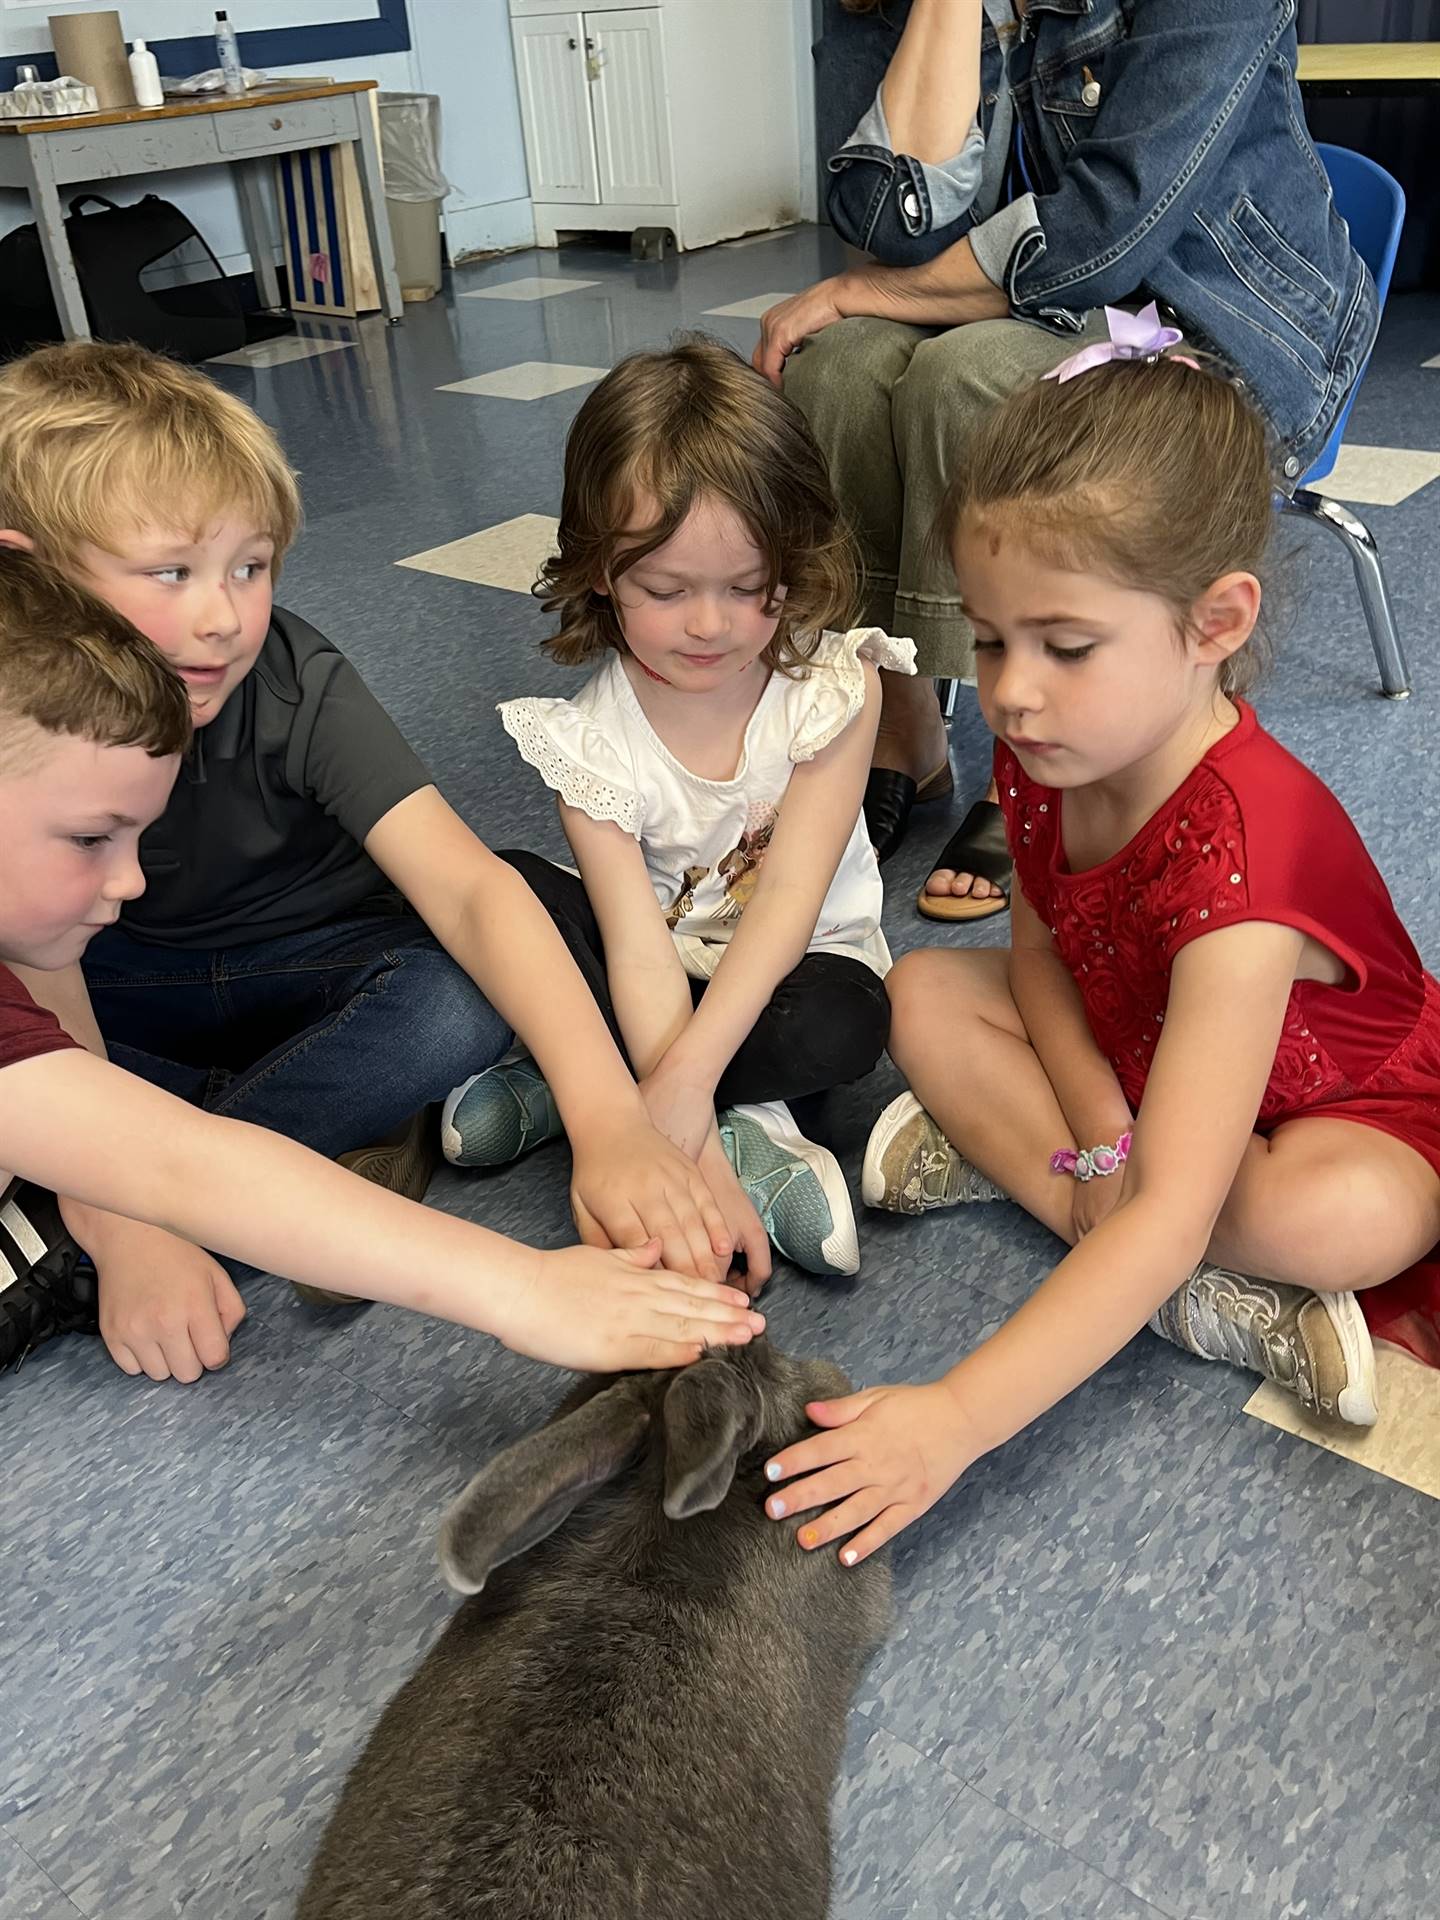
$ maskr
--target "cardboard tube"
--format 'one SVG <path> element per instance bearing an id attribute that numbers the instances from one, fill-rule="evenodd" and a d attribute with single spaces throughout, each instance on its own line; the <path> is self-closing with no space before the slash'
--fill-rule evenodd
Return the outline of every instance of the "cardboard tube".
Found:
<path id="1" fill-rule="evenodd" d="M 99 109 L 121 108 L 136 105 L 118 11 L 101 11 L 52 16 L 48 19 L 59 70 L 95 88 Z"/>

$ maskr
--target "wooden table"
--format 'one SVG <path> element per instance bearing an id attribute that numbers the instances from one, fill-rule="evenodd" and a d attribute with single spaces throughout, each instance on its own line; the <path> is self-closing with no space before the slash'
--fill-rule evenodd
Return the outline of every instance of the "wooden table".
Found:
<path id="1" fill-rule="evenodd" d="M 262 302 L 269 308 L 281 305 L 273 237 L 262 180 L 276 158 L 287 153 L 346 143 L 354 143 L 368 229 L 386 317 L 394 325 L 404 316 L 386 209 L 374 117 L 367 96 L 378 83 L 367 80 L 255 89 L 244 95 L 174 100 L 154 109 L 122 108 L 54 119 L 0 120 L 0 187 L 24 188 L 30 199 L 65 337 L 89 338 L 88 320 L 67 239 L 59 190 L 67 185 L 224 163 L 233 169 L 248 246 Z"/>
<path id="2" fill-rule="evenodd" d="M 1300 46 L 1297 73 L 1301 85 L 1316 95 L 1373 95 L 1413 93 L 1440 86 L 1440 42 L 1385 42 L 1310 44 Z"/>

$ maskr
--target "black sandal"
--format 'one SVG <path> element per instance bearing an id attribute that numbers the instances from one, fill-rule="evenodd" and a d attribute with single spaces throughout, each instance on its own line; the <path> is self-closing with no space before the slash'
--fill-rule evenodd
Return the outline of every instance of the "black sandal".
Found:
<path id="1" fill-rule="evenodd" d="M 947 922 L 980 921 L 1008 910 L 1010 889 L 1013 883 L 1013 866 L 1006 841 L 1002 811 L 997 803 L 982 799 L 972 806 L 929 869 L 969 873 L 1005 890 L 979 900 L 972 895 L 930 895 L 923 886 L 917 896 L 917 909 L 924 917 Z"/>
<path id="2" fill-rule="evenodd" d="M 953 791 L 953 776 L 948 757 L 941 766 L 919 783 L 910 776 L 895 769 L 873 768 L 867 779 L 863 802 L 863 812 L 869 837 L 879 863 L 884 863 L 901 845 L 908 829 L 913 806 L 950 797 Z"/>

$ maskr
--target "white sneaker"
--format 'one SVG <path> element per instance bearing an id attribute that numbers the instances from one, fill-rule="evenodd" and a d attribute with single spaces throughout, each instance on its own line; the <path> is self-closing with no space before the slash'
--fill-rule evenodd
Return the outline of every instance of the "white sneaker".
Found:
<path id="1" fill-rule="evenodd" d="M 853 1208 L 842 1171 L 834 1155 L 800 1133 L 788 1108 L 781 1102 L 732 1107 L 719 1116 L 720 1137 L 737 1176 L 777 1250 L 801 1270 L 825 1276 L 853 1275 L 859 1268 L 858 1238 Z"/>

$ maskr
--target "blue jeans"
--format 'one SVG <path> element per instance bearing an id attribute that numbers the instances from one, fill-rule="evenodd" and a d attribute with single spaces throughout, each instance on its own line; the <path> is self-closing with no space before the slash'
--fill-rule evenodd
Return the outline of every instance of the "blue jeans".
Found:
<path id="1" fill-rule="evenodd" d="M 115 928 L 94 939 L 83 963 L 92 1003 L 112 1060 L 150 1082 L 214 1113 L 269 1127 L 329 1157 L 381 1140 L 425 1105 L 442 1099 L 456 1083 L 496 1062 L 510 1044 L 511 1030 L 413 912 L 358 917 L 249 945 L 209 950 L 172 949 L 141 943 Z"/>

